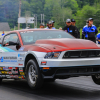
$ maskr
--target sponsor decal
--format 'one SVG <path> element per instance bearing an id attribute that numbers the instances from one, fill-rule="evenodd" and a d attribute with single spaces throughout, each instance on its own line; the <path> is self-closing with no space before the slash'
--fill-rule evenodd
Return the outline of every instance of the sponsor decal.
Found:
<path id="1" fill-rule="evenodd" d="M 17 56 L 16 58 L 14 57 L 1 57 L 1 62 L 17 62 L 17 58 L 16 60 Z M 13 60 L 13 58 L 14 58 L 14 59 Z"/>
<path id="2" fill-rule="evenodd" d="M 2 74 L 5 74 L 5 71 L 1 71 Z"/>
<path id="3" fill-rule="evenodd" d="M 24 58 L 23 57 L 19 57 L 18 60 L 19 61 L 24 61 Z"/>
<path id="4" fill-rule="evenodd" d="M 11 67 L 7 68 L 10 69 L 14 69 Z"/>
<path id="5" fill-rule="evenodd" d="M 7 78 L 10 78 L 10 75 L 6 75 Z"/>
<path id="6" fill-rule="evenodd" d="M 24 78 L 26 77 L 22 76 L 21 75 L 22 79 L 26 79 Z"/>
<path id="7" fill-rule="evenodd" d="M 2 75 L 2 77 L 6 77 L 6 75 Z"/>
<path id="8" fill-rule="evenodd" d="M 19 64 L 17 65 L 22 66 L 24 65 L 19 63 Z"/>
<path id="9" fill-rule="evenodd" d="M 24 54 L 18 54 L 18 57 L 24 57 L 26 55 Z"/>
<path id="10" fill-rule="evenodd" d="M 5 74 L 9 74 L 9 72 L 7 71 L 5 71 Z"/>
<path id="11" fill-rule="evenodd" d="M 10 75 L 10 78 L 13 78 L 13 75 Z"/>
<path id="12" fill-rule="evenodd" d="M 1 75 L 0 75 L 1 78 L 3 76 Z"/>
<path id="13" fill-rule="evenodd" d="M 20 75 L 25 75 L 25 73 L 24 72 L 20 72 Z"/>
<path id="14" fill-rule="evenodd" d="M 1 62 L 17 62 L 17 57 L 2 57 L 0 58 Z"/>
<path id="15" fill-rule="evenodd" d="M 22 46 L 19 50 L 19 51 L 23 51 L 24 49 Z"/>
<path id="16" fill-rule="evenodd" d="M 18 75 L 14 75 L 14 78 L 18 78 Z"/>
<path id="17" fill-rule="evenodd" d="M 20 75 L 18 78 L 22 78 Z"/>
<path id="18" fill-rule="evenodd" d="M 72 32 L 72 30 L 68 31 L 71 32 Z"/>
<path id="19" fill-rule="evenodd" d="M 2 57 L 5 59 L 17 59 L 17 57 Z"/>
<path id="20" fill-rule="evenodd" d="M 12 74 L 12 72 L 9 72 L 9 74 Z"/>
<path id="21" fill-rule="evenodd" d="M 0 70 L 3 70 L 3 67 L 0 67 Z"/>
<path id="22" fill-rule="evenodd" d="M 10 78 L 18 78 L 18 75 L 10 75 Z"/>
<path id="23" fill-rule="evenodd" d="M 23 72 L 23 68 L 19 68 L 19 72 Z"/>
<path id="24" fill-rule="evenodd" d="M 18 71 L 12 71 L 13 74 L 18 74 Z"/>
<path id="25" fill-rule="evenodd" d="M 3 70 L 9 70 L 8 67 L 3 67 Z"/>

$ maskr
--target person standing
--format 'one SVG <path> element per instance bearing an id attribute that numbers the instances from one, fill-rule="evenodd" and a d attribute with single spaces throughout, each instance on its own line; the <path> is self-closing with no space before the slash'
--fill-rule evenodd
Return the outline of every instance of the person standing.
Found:
<path id="1" fill-rule="evenodd" d="M 95 37 L 98 32 L 98 31 L 95 25 L 93 25 L 93 18 L 89 18 L 87 22 L 88 24 L 89 25 L 85 25 L 83 28 L 82 34 L 82 38 L 83 40 L 85 36 L 85 40 L 86 39 L 90 40 L 96 43 L 96 38 Z"/>
<path id="2" fill-rule="evenodd" d="M 98 33 L 96 37 L 96 39 L 98 42 L 99 45 L 100 43 L 100 33 Z M 100 32 L 100 27 L 99 30 Z"/>
<path id="3" fill-rule="evenodd" d="M 2 36 L 6 35 L 5 34 L 3 30 Z"/>
<path id="4" fill-rule="evenodd" d="M 40 28 L 44 28 L 45 25 L 42 23 L 40 24 Z"/>
<path id="5" fill-rule="evenodd" d="M 51 23 L 52 21 L 52 29 L 56 29 L 54 26 L 55 21 L 52 20 Z"/>
<path id="6" fill-rule="evenodd" d="M 71 25 L 75 26 L 77 30 L 78 31 L 77 38 L 80 38 L 80 33 L 78 29 L 75 25 L 76 23 L 77 22 L 73 19 L 71 19 Z"/>
<path id="7" fill-rule="evenodd" d="M 71 25 L 71 20 L 69 19 L 67 19 L 66 22 L 67 27 L 66 25 L 62 30 L 63 30 L 74 36 L 75 38 L 79 38 L 76 36 L 78 36 L 78 32 L 76 28 L 76 27 Z"/>
<path id="8" fill-rule="evenodd" d="M 52 27 L 52 23 L 54 22 L 50 21 L 47 23 L 49 25 L 44 29 L 56 29 Z"/>

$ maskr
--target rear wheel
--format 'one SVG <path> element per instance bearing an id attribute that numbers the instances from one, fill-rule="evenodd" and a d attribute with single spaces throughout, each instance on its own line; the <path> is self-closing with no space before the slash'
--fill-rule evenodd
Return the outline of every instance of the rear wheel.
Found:
<path id="1" fill-rule="evenodd" d="M 100 75 L 94 75 L 93 74 L 92 79 L 94 82 L 95 83 L 99 85 L 100 85 Z"/>
<path id="2" fill-rule="evenodd" d="M 36 89 L 41 87 L 43 83 L 43 79 L 41 74 L 40 71 L 39 67 L 35 60 L 31 59 L 32 60 L 29 60 L 26 67 L 27 67 L 26 72 L 26 77 L 28 84 L 32 89 Z"/>

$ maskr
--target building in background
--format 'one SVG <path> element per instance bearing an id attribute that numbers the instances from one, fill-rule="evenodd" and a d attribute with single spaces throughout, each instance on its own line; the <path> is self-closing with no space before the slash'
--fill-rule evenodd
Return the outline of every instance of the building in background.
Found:
<path id="1" fill-rule="evenodd" d="M 0 36 L 4 30 L 5 34 L 6 33 L 10 31 L 11 31 L 8 23 L 6 22 L 0 22 Z"/>

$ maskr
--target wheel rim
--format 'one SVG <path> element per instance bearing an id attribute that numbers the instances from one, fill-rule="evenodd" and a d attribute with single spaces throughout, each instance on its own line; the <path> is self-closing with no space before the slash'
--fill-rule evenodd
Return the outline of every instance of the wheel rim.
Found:
<path id="1" fill-rule="evenodd" d="M 29 68 L 29 73 L 28 71 L 29 75 L 29 78 L 32 84 L 35 84 L 36 82 L 36 71 L 34 66 L 32 65 L 30 65 Z"/>

